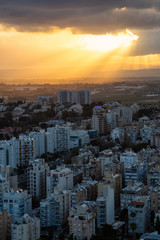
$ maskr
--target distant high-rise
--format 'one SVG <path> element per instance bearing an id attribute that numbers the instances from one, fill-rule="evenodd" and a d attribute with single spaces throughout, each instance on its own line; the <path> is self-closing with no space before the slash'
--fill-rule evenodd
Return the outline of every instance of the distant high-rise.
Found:
<path id="1" fill-rule="evenodd" d="M 38 96 L 37 100 L 40 105 L 49 104 L 53 104 L 53 97 L 51 96 Z"/>
<path id="2" fill-rule="evenodd" d="M 63 104 L 68 103 L 69 104 L 73 104 L 73 91 L 65 90 L 61 90 L 57 92 L 59 93 L 58 94 L 57 99 L 58 103 Z"/>
<path id="3" fill-rule="evenodd" d="M 45 131 L 43 130 L 38 131 L 40 132 L 34 132 L 34 131 L 29 133 L 29 137 L 33 139 L 33 143 L 34 153 L 33 152 L 34 156 L 34 159 L 38 158 L 36 157 L 41 157 L 42 154 L 45 154 Z"/>
<path id="4" fill-rule="evenodd" d="M 80 105 L 87 104 L 91 104 L 91 92 L 88 90 L 79 90 L 77 91 L 76 92 L 76 104 L 82 104 Z"/>

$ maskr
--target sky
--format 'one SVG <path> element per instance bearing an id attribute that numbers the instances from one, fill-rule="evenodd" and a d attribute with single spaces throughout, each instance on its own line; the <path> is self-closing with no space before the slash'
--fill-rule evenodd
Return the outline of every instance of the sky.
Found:
<path id="1" fill-rule="evenodd" d="M 126 72 L 131 71 L 133 75 L 140 71 L 143 76 L 148 75 L 149 69 L 152 76 L 160 69 L 160 0 L 66 0 L 0 0 L 0 81 L 3 82 L 19 83 L 37 81 L 37 83 L 42 83 L 47 80 L 51 83 L 56 83 L 56 79 L 78 79 L 82 77 L 119 76 L 123 71 L 124 77 Z"/>

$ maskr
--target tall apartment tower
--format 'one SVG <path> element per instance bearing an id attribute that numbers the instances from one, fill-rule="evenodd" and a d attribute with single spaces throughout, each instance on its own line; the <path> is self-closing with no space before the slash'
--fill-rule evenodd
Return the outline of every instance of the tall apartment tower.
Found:
<path id="1" fill-rule="evenodd" d="M 49 171 L 49 167 L 47 163 L 46 164 L 44 159 L 37 159 L 35 160 L 30 162 L 30 165 L 28 166 L 27 173 L 27 185 L 28 193 L 32 195 L 36 200 L 40 200 L 45 198 L 46 196 L 46 178 Z"/>
<path id="2" fill-rule="evenodd" d="M 11 139 L 6 141 L 7 140 L 1 141 L 0 142 L 0 164 L 4 166 L 8 165 L 14 168 L 18 168 L 17 167 L 19 164 L 19 143 L 18 139 L 16 139 L 15 137 Z"/>
<path id="3" fill-rule="evenodd" d="M 7 175 L 8 174 L 4 172 L 2 173 L 1 171 L 0 176 L 0 208 L 1 210 L 1 206 L 3 202 L 3 196 L 4 192 L 6 192 L 9 188 L 10 190 L 10 184 L 9 179 Z"/>
<path id="4" fill-rule="evenodd" d="M 42 154 L 45 154 L 45 131 L 43 130 L 38 131 L 40 132 L 30 132 L 29 136 L 33 139 L 33 143 L 34 153 L 33 157 L 34 159 L 38 158 L 42 156 Z"/>
<path id="5" fill-rule="evenodd" d="M 96 201 L 97 209 L 97 224 L 98 228 L 103 228 L 104 224 L 108 224 L 112 225 L 114 221 L 114 190 L 108 183 L 108 187 L 106 184 L 104 187 L 102 196 L 98 197 Z"/>
<path id="6" fill-rule="evenodd" d="M 69 104 L 73 104 L 73 91 L 65 90 L 61 90 L 57 92 L 59 93 L 58 94 L 57 99 L 58 103 L 63 104 L 68 103 Z"/>
<path id="7" fill-rule="evenodd" d="M 105 134 L 106 130 L 106 121 L 105 110 L 100 106 L 96 106 L 93 108 L 92 123 L 92 129 L 97 130 L 98 134 L 100 135 Z"/>
<path id="8" fill-rule="evenodd" d="M 30 137 L 25 135 L 20 135 L 19 138 L 19 157 L 20 165 L 23 166 L 28 166 L 30 160 L 33 160 L 34 156 L 34 142 L 33 138 Z"/>
<path id="9" fill-rule="evenodd" d="M 91 104 L 91 92 L 88 90 L 79 90 L 77 91 L 76 92 L 76 104 L 82 104 L 80 105 L 87 104 Z"/>

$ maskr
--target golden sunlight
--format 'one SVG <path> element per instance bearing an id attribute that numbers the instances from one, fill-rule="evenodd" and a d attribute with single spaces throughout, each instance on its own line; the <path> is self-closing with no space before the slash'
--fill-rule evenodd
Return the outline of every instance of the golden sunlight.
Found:
<path id="1" fill-rule="evenodd" d="M 104 35 L 84 35 L 82 40 L 86 48 L 86 49 L 91 50 L 99 51 L 101 52 L 105 52 L 121 47 L 126 47 L 130 46 L 132 42 L 138 40 L 139 37 L 127 29 L 125 32 L 117 34 L 117 35 L 108 34 Z"/>
<path id="2" fill-rule="evenodd" d="M 41 32 L 37 33 L 27 32 L 19 32 L 12 28 L 10 29 L 6 29 L 2 26 L 0 26 L 0 53 L 1 51 L 0 65 L 1 77 L 9 79 L 36 79 L 69 78 L 74 78 L 84 76 L 91 76 L 94 72 L 94 75 L 99 74 L 105 74 L 109 71 L 118 71 L 132 69 L 140 69 L 155 68 L 160 66 L 160 55 L 156 54 L 150 55 L 138 56 L 130 55 L 130 51 L 132 51 L 133 44 L 139 37 L 128 30 L 117 34 L 96 35 L 86 34 L 73 34 L 70 29 L 59 30 L 45 33 Z"/>

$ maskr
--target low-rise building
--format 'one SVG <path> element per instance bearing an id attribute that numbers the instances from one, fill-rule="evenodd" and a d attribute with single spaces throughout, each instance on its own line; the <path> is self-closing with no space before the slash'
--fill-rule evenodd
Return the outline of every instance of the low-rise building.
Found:
<path id="1" fill-rule="evenodd" d="M 71 190 L 73 187 L 73 171 L 71 169 L 67 168 L 61 168 L 61 167 L 54 170 L 50 170 L 47 176 L 47 183 L 46 181 L 47 187 L 47 197 L 49 197 L 51 193 L 55 192 L 54 191 L 54 188 L 59 184 L 60 184 L 63 190 Z"/>
<path id="2" fill-rule="evenodd" d="M 135 185 L 130 185 L 126 187 L 123 189 L 121 194 L 120 195 L 120 205 L 122 211 L 124 208 L 128 208 L 128 207 L 132 201 L 136 196 L 138 196 L 142 195 L 147 194 L 147 187 L 142 183 L 137 182 L 137 183 L 133 184 Z"/>
<path id="3" fill-rule="evenodd" d="M 71 206 L 74 206 L 79 203 L 83 201 L 95 201 L 97 197 L 98 187 L 98 182 L 96 181 L 86 181 L 88 182 L 84 182 L 75 187 L 74 188 L 71 192 Z"/>
<path id="4" fill-rule="evenodd" d="M 147 175 L 147 185 L 150 186 L 155 186 L 159 184 L 160 182 L 160 167 L 158 163 L 156 166 L 149 170 L 148 174 Z"/>
<path id="5" fill-rule="evenodd" d="M 120 155 L 120 162 L 124 162 L 124 168 L 126 168 L 134 164 L 138 159 L 138 155 L 132 151 L 126 151 Z"/>

